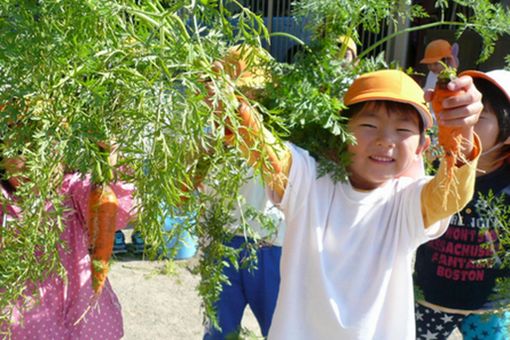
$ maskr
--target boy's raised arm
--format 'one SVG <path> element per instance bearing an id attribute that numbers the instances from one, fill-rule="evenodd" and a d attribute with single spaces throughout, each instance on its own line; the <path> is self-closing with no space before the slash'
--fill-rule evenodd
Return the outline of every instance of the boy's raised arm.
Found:
<path id="1" fill-rule="evenodd" d="M 226 143 L 230 145 L 237 145 L 252 167 L 261 166 L 264 180 L 268 186 L 272 189 L 280 200 L 283 196 L 287 183 L 287 179 L 290 172 L 292 161 L 291 153 L 287 146 L 279 142 L 271 132 L 264 127 L 260 113 L 243 96 L 236 96 L 239 103 L 237 111 L 239 119 L 239 124 L 230 124 L 230 129 L 234 125 L 239 127 L 237 133 L 241 140 L 235 140 L 235 133 L 226 133 Z M 223 115 L 223 106 L 220 102 L 214 109 L 215 114 L 219 115 Z M 221 63 L 215 62 L 213 66 L 218 72 L 224 67 Z M 215 92 L 212 88 L 208 87 L 208 94 L 211 98 Z M 209 100 L 209 105 L 213 105 Z"/>
<path id="2" fill-rule="evenodd" d="M 448 85 L 449 91 L 464 91 L 459 95 L 447 98 L 442 103 L 443 111 L 438 113 L 438 124 L 458 129 L 462 136 L 461 154 L 466 162 L 460 160 L 452 167 L 453 175 L 447 171 L 447 164 L 443 160 L 436 175 L 423 189 L 421 195 L 421 207 L 425 228 L 430 226 L 442 219 L 449 217 L 461 209 L 471 200 L 474 190 L 474 185 L 476 174 L 476 167 L 481 148 L 478 138 L 474 132 L 474 126 L 477 122 L 483 107 L 480 93 L 473 84 L 472 78 L 465 76 L 451 81 Z M 427 92 L 425 96 L 428 101 L 432 100 L 433 92 Z"/>
<path id="3" fill-rule="evenodd" d="M 242 139 L 239 145 L 242 152 L 247 159 L 250 165 L 255 166 L 261 165 L 264 179 L 268 186 L 274 191 L 278 198 L 282 198 L 287 184 L 287 180 L 292 163 L 291 153 L 287 146 L 277 141 L 273 134 L 263 126 L 260 115 L 255 108 L 248 103 L 245 99 L 238 98 L 240 104 L 238 109 L 241 126 L 239 129 L 239 134 Z M 231 139 L 226 142 L 233 145 L 233 140 Z"/>

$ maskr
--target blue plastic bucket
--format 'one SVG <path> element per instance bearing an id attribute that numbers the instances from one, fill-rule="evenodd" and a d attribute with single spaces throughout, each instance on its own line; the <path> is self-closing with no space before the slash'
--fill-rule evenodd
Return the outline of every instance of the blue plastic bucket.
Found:
<path id="1" fill-rule="evenodd" d="M 192 257 L 196 254 L 197 250 L 197 240 L 196 236 L 192 235 L 188 230 L 183 229 L 180 234 L 176 235 L 167 241 L 166 244 L 167 248 L 169 251 L 175 247 L 177 247 L 176 252 L 173 258 L 176 259 L 187 259 Z M 176 217 L 166 216 L 164 223 L 164 230 L 168 232 L 172 230 L 176 224 L 180 224 L 185 220 L 180 217 Z"/>

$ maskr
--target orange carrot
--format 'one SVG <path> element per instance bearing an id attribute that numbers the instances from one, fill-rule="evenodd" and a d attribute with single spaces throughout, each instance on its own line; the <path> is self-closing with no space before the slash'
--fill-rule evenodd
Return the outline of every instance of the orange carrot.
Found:
<path id="1" fill-rule="evenodd" d="M 456 70 L 447 66 L 438 76 L 431 104 L 438 122 L 438 141 L 443 149 L 446 163 L 447 178 L 445 184 L 445 193 L 448 193 L 453 177 L 453 173 L 455 165 L 461 156 L 461 152 L 462 136 L 461 131 L 457 128 L 440 125 L 439 115 L 443 110 L 442 102 L 447 98 L 460 95 L 464 92 L 462 90 L 454 91 L 450 91 L 447 87 L 448 83 L 456 77 Z"/>
<path id="2" fill-rule="evenodd" d="M 106 184 L 93 184 L 89 197 L 88 219 L 89 243 L 91 258 L 92 282 L 94 292 L 99 295 L 105 283 L 109 267 L 109 261 L 112 253 L 115 234 L 116 219 L 118 208 L 118 201 L 116 195 L 110 186 Z"/>
<path id="3" fill-rule="evenodd" d="M 252 108 L 244 99 L 240 99 L 239 115 L 241 120 L 241 125 L 240 132 L 244 139 L 248 142 L 254 135 L 256 139 L 258 134 L 259 135 L 263 133 L 262 129 L 257 121 L 255 117 L 256 113 L 252 112 Z M 266 150 L 268 159 L 272 167 L 272 171 L 277 174 L 281 173 L 283 171 L 281 162 L 272 148 L 268 147 Z M 255 154 L 249 157 L 253 158 L 258 159 L 259 154 Z"/>

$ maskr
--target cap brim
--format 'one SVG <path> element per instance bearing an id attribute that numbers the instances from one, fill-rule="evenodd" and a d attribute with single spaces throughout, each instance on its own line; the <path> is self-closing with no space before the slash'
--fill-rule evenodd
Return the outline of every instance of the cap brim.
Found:
<path id="1" fill-rule="evenodd" d="M 483 79 L 488 81 L 492 84 L 494 85 L 505 94 L 508 100 L 510 101 L 510 93 L 507 92 L 505 88 L 504 88 L 494 79 L 485 73 L 480 71 L 472 70 L 466 70 L 468 71 L 464 71 L 459 74 L 459 77 L 465 75 L 470 76 L 473 78 L 478 78 Z"/>
<path id="2" fill-rule="evenodd" d="M 422 64 L 430 64 L 438 62 L 441 58 L 424 58 L 419 62 Z"/>
<path id="3" fill-rule="evenodd" d="M 425 105 L 421 105 L 415 102 L 399 98 L 394 98 L 390 97 L 387 93 L 371 93 L 366 95 L 362 94 L 358 95 L 355 99 L 350 101 L 349 104 L 350 105 L 363 102 L 375 100 L 380 100 L 393 101 L 411 105 L 417 110 L 421 117 L 424 124 L 424 128 L 427 129 L 433 126 L 433 120 L 432 116 Z"/>

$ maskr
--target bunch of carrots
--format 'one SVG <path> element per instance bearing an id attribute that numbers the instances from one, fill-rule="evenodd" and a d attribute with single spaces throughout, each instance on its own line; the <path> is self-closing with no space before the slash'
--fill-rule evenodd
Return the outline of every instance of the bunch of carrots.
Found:
<path id="1" fill-rule="evenodd" d="M 260 119 L 248 100 L 255 99 L 258 87 L 264 87 L 266 82 L 269 81 L 268 76 L 260 67 L 260 65 L 256 65 L 256 60 L 260 63 L 264 61 L 266 56 L 262 50 L 257 50 L 251 47 L 236 46 L 230 49 L 223 60 L 214 62 L 211 69 L 217 74 L 225 72 L 233 82 L 234 87 L 244 95 L 235 95 L 239 106 L 237 111 L 240 125 L 237 132 L 244 141 L 243 143 L 258 138 L 263 132 L 263 128 L 261 124 Z M 282 172 L 282 167 L 281 162 L 273 148 L 270 147 L 263 149 L 269 162 L 268 165 L 274 173 L 278 174 Z M 225 140 L 227 144 L 234 144 L 235 134 L 233 124 L 227 117 L 224 131 L 225 135 Z M 250 156 L 249 163 L 255 163 L 260 157 L 260 152 L 254 149 L 250 151 Z M 217 111 L 219 117 L 223 120 L 221 104 Z M 252 55 L 253 61 L 255 65 L 248 65 L 249 55 Z"/>

